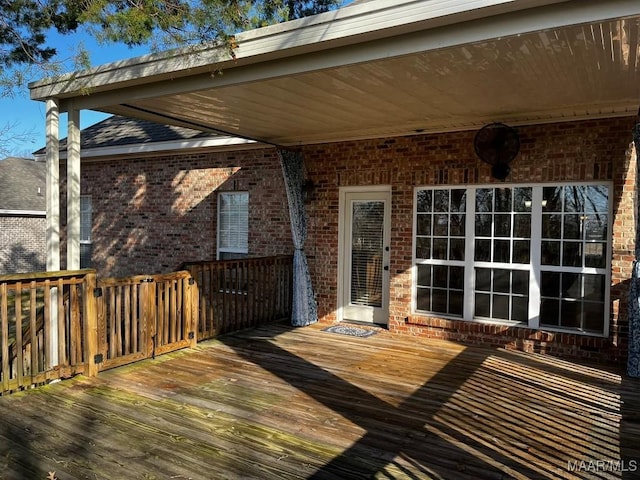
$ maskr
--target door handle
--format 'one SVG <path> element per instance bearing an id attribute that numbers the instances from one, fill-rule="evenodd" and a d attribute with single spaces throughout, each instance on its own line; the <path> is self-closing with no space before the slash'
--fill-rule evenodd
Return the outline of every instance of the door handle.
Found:
<path id="1" fill-rule="evenodd" d="M 389 271 L 389 267 L 390 266 L 386 265 L 382 268 L 386 271 Z"/>

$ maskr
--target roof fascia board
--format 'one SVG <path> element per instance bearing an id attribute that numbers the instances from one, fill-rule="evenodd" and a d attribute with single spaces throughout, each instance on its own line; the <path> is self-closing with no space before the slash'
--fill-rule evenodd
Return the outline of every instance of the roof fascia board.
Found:
<path id="1" fill-rule="evenodd" d="M 31 99 L 42 100 L 53 97 L 63 98 L 93 91 L 98 91 L 105 86 L 142 84 L 151 77 L 158 79 L 174 79 L 200 71 L 212 73 L 219 70 L 302 53 L 323 50 L 329 47 L 349 45 L 414 31 L 440 27 L 482 18 L 570 1 L 566 0 L 468 0 L 464 2 L 457 0 L 417 0 L 410 2 L 397 3 L 392 0 L 380 0 L 374 2 L 341 9 L 305 18 L 240 33 L 236 38 L 238 46 L 235 59 L 231 57 L 225 47 L 188 48 L 106 64 L 90 70 L 63 75 L 57 78 L 40 80 L 30 84 Z"/>
<path id="2" fill-rule="evenodd" d="M 113 113 L 109 106 L 157 97 L 217 88 L 360 63 L 484 41 L 581 24 L 589 24 L 640 15 L 640 0 L 610 0 L 606 2 L 594 0 L 580 0 L 574 2 L 555 4 L 531 10 L 507 14 L 464 23 L 451 27 L 423 30 L 391 38 L 272 61 L 258 66 L 240 66 L 226 70 L 223 75 L 214 77 L 207 73 L 189 77 L 151 83 L 144 86 L 87 95 L 73 99 L 73 108 L 101 110 Z M 61 100 L 60 111 L 66 111 L 70 105 L 69 101 Z"/>
<path id="3" fill-rule="evenodd" d="M 265 148 L 266 146 L 255 141 L 233 137 L 224 137 L 220 138 L 209 138 L 147 143 L 142 143 L 118 146 L 107 147 L 85 148 L 81 149 L 81 156 L 82 160 L 90 158 L 104 157 L 143 155 L 154 153 L 177 151 L 191 149 L 215 149 L 220 151 L 243 150 L 261 148 Z M 60 150 L 60 160 L 66 160 L 67 156 L 66 150 Z M 44 158 L 44 154 L 38 156 Z"/>
<path id="4" fill-rule="evenodd" d="M 46 211 L 32 210 L 20 210 L 4 209 L 0 209 L 0 216 L 46 216 Z"/>

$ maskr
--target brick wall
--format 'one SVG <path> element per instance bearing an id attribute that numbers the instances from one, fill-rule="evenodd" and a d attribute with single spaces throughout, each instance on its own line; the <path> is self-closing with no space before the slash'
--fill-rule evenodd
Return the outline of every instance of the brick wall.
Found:
<path id="1" fill-rule="evenodd" d="M 613 182 L 614 229 L 613 233 L 611 318 L 609 339 L 455 320 L 411 314 L 411 294 L 413 190 L 415 186 L 481 184 L 497 183 L 490 177 L 490 167 L 480 162 L 473 151 L 473 131 L 305 146 L 304 151 L 308 174 L 315 186 L 308 208 L 309 220 L 306 248 L 322 322 L 330 323 L 337 320 L 338 236 L 339 186 L 391 185 L 392 191 L 390 330 L 414 335 L 428 336 L 600 361 L 623 362 L 627 353 L 627 325 L 626 302 L 634 245 L 634 215 L 635 155 L 631 149 L 633 118 L 612 119 L 520 127 L 521 152 L 512 165 L 508 182 L 552 182 L 604 180 Z M 184 261 L 215 258 L 216 192 L 224 190 L 245 190 L 250 192 L 250 220 L 249 249 L 252 256 L 292 253 L 289 222 L 282 176 L 275 149 L 227 153 L 197 152 L 151 158 L 132 158 L 82 164 L 82 193 L 93 196 L 94 265 L 103 275 L 118 276 L 174 270 Z"/>
<path id="2" fill-rule="evenodd" d="M 319 304 L 319 314 L 322 322 L 336 322 L 339 186 L 392 185 L 390 329 L 399 332 L 524 350 L 544 352 L 561 356 L 587 358 L 595 361 L 624 362 L 627 350 L 627 331 L 626 298 L 631 270 L 634 240 L 633 189 L 635 182 L 635 158 L 630 149 L 633 118 L 613 119 L 520 127 L 521 153 L 513 163 L 508 182 L 549 182 L 603 180 L 613 181 L 614 215 L 610 336 L 606 339 L 452 320 L 411 314 L 411 293 L 413 190 L 415 186 L 497 183 L 490 175 L 490 167 L 477 159 L 473 150 L 474 131 L 362 141 L 304 147 L 305 159 L 309 175 L 316 187 L 310 213 L 308 253 Z"/>
<path id="3" fill-rule="evenodd" d="M 10 215 L 8 216 L 0 216 L 0 274 L 19 273 L 42 271 L 46 270 L 46 218 L 42 216 L 24 216 Z"/>
<path id="4" fill-rule="evenodd" d="M 81 173 L 81 194 L 91 195 L 93 210 L 93 264 L 102 276 L 125 276 L 144 273 L 149 274 L 176 270 L 183 262 L 216 259 L 217 192 L 234 190 L 250 192 L 249 256 L 260 256 L 292 253 L 291 232 L 281 169 L 275 149 L 266 149 L 241 152 L 194 152 L 178 155 L 83 162 Z M 66 205 L 64 180 L 61 185 L 62 205 Z M 67 251 L 64 242 L 64 216 L 63 212 L 62 256 Z M 61 167 L 62 177 L 66 167 Z"/>

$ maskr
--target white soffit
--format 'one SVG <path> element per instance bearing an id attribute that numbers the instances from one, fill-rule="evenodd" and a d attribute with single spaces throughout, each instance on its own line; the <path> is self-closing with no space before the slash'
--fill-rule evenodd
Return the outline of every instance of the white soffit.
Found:
<path id="1" fill-rule="evenodd" d="M 430 131 L 464 130 L 497 120 L 518 124 L 634 114 L 640 101 L 639 48 L 640 0 L 503 1 L 475 0 L 434 0 L 397 3 L 389 0 L 377 0 L 313 17 L 240 34 L 236 62 L 227 63 L 216 49 L 169 57 L 149 56 L 109 65 L 54 81 L 32 84 L 31 98 L 44 99 L 54 94 L 63 99 L 62 108 L 87 108 L 228 134 L 283 145 L 323 142 Z M 223 75 L 211 75 L 222 64 Z"/>

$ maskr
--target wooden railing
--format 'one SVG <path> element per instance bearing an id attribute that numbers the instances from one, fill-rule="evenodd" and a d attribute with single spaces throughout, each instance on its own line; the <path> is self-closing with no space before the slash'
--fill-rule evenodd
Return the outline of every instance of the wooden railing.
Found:
<path id="1" fill-rule="evenodd" d="M 97 280 L 95 270 L 68 271 L 0 276 L 0 395 L 82 373 L 92 376 L 103 370 L 193 345 L 196 341 L 269 322 L 290 315 L 292 284 L 292 256 L 282 256 L 217 262 L 199 262 L 186 265 L 187 270 L 159 275 L 145 275 L 119 279 Z"/>
<path id="2" fill-rule="evenodd" d="M 56 379 L 68 377 L 78 373 L 94 373 L 95 366 L 89 353 L 96 340 L 92 336 L 95 331 L 95 300 L 92 293 L 95 283 L 95 271 L 84 270 L 22 275 L 0 275 L 0 323 L 1 367 L 0 372 L 1 384 L 0 393 L 40 384 Z"/>
<path id="3" fill-rule="evenodd" d="M 291 305 L 293 266 L 293 256 L 276 256 L 272 257 L 217 261 L 186 263 L 182 267 L 189 271 L 198 286 L 199 307 L 197 336 L 199 341 L 226 333 L 256 326 L 289 316 L 291 312 Z"/>
<path id="4" fill-rule="evenodd" d="M 99 369 L 111 368 L 182 348 L 195 345 L 196 341 L 195 333 L 197 305 L 192 304 L 197 297 L 194 292 L 196 287 L 188 271 L 179 271 L 174 273 L 148 276 L 144 275 L 118 279 L 98 280 L 98 321 Z"/>

